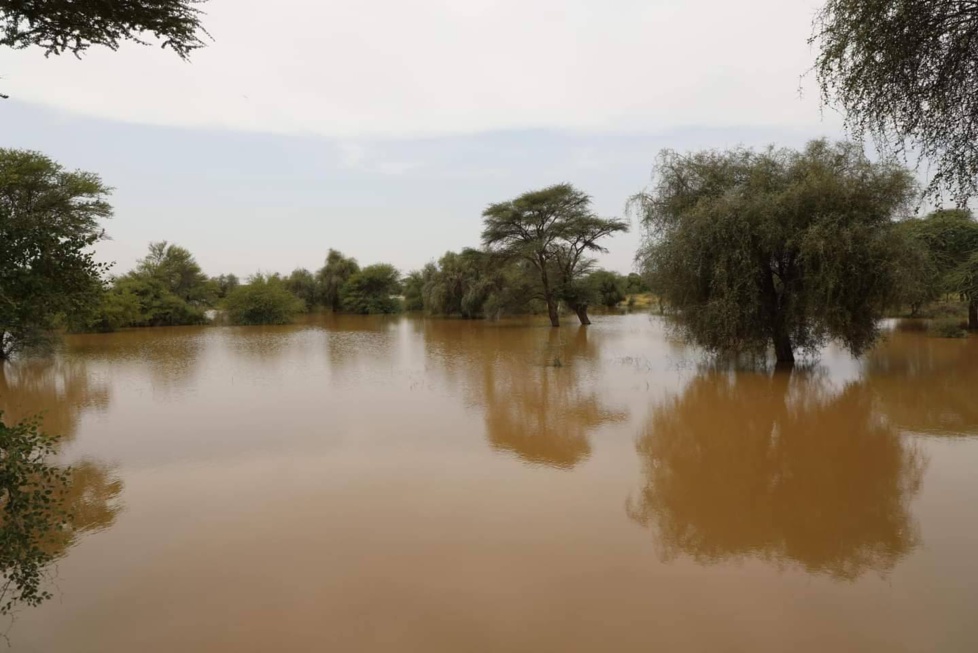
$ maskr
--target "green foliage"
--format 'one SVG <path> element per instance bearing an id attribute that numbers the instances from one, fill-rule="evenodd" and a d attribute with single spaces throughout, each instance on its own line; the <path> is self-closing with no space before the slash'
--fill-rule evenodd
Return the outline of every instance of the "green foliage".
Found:
<path id="1" fill-rule="evenodd" d="M 205 32 L 199 23 L 202 13 L 197 7 L 203 0 L 135 0 L 108 2 L 101 0 L 46 0 L 42 1 L 0 0 L 0 45 L 19 49 L 34 46 L 42 47 L 47 55 L 69 52 L 78 56 L 92 45 L 104 46 L 117 51 L 121 42 L 128 41 L 144 44 L 148 34 L 152 34 L 164 48 L 169 47 L 185 60 L 192 51 L 203 46 L 197 32 Z"/>
<path id="2" fill-rule="evenodd" d="M 97 305 L 106 265 L 94 262 L 91 246 L 104 237 L 98 220 L 112 216 L 111 206 L 103 199 L 111 192 L 95 174 L 79 171 L 69 172 L 47 157 L 32 151 L 0 149 L 0 360 L 8 357 L 16 350 L 43 344 L 62 317 L 90 311 Z"/>
<path id="3" fill-rule="evenodd" d="M 285 288 L 294 295 L 303 301 L 307 310 L 317 305 L 321 295 L 318 282 L 311 272 L 303 268 L 296 268 L 284 282 Z"/>
<path id="4" fill-rule="evenodd" d="M 603 237 L 629 229 L 627 222 L 616 219 L 602 219 L 591 212 L 591 198 L 569 184 L 561 184 L 529 192 L 509 201 L 490 205 L 483 213 L 484 224 L 482 243 L 493 253 L 506 258 L 522 260 L 535 269 L 540 280 L 536 295 L 547 304 L 552 326 L 559 326 L 557 304 L 562 299 L 572 305 L 586 325 L 586 303 L 581 303 L 585 294 L 578 282 L 589 270 L 591 263 L 587 253 L 607 251 L 597 243 Z"/>
<path id="5" fill-rule="evenodd" d="M 317 272 L 317 279 L 321 295 L 322 304 L 335 312 L 341 311 L 342 306 L 341 289 L 352 276 L 360 271 L 359 265 L 355 259 L 346 257 L 340 251 L 329 249 L 324 267 Z"/>
<path id="6" fill-rule="evenodd" d="M 937 163 L 930 191 L 950 190 L 959 203 L 978 194 L 978 149 L 975 145 L 978 110 L 978 69 L 975 52 L 975 35 L 978 31 L 978 4 L 970 0 L 828 0 L 817 18 L 813 41 L 820 47 L 816 68 L 825 101 L 837 100 L 845 111 L 850 129 L 859 136 L 869 133 L 883 151 L 902 152 L 908 148 Z"/>
<path id="7" fill-rule="evenodd" d="M 250 324 L 254 325 L 291 323 L 297 314 L 305 310 L 304 302 L 289 291 L 285 283 L 278 277 L 258 274 L 251 278 L 247 285 L 241 286 L 232 291 L 227 298 L 226 307 L 230 321 L 235 324 Z"/>
<path id="8" fill-rule="evenodd" d="M 186 249 L 174 244 L 168 244 L 165 240 L 149 244 L 149 253 L 137 266 L 134 274 L 155 279 L 161 282 L 168 292 L 191 305 L 200 307 L 212 305 L 216 299 L 217 288 L 204 273 L 190 252 Z"/>
<path id="9" fill-rule="evenodd" d="M 968 306 L 969 329 L 978 329 L 978 223 L 968 209 L 937 210 L 924 218 L 904 221 L 900 226 L 916 249 L 913 256 L 907 258 L 904 268 L 908 288 L 912 290 L 922 287 L 926 288 L 926 293 L 920 292 L 926 302 L 934 301 L 942 293 L 949 293 L 964 299 Z M 925 264 L 912 265 L 914 257 L 923 260 Z"/>
<path id="10" fill-rule="evenodd" d="M 891 221 L 913 196 L 914 182 L 907 170 L 889 163 L 872 163 L 854 144 L 813 141 L 802 151 L 772 148 L 759 152 L 743 149 L 682 155 L 667 151 L 660 155 L 654 188 L 632 199 L 648 232 L 641 258 L 653 287 L 677 312 L 678 326 L 687 338 L 713 352 L 762 351 L 773 342 L 779 363 L 793 363 L 795 349 L 813 352 L 834 337 L 858 355 L 876 340 L 882 309 L 894 299 L 901 244 Z"/>
<path id="11" fill-rule="evenodd" d="M 223 274 L 211 279 L 211 285 L 215 288 L 217 299 L 226 299 L 227 295 L 241 284 L 237 276 L 233 274 Z"/>
<path id="12" fill-rule="evenodd" d="M 395 313 L 400 310 L 400 304 L 396 296 L 400 291 L 400 273 L 390 264 L 375 264 L 366 267 L 350 276 L 340 289 L 341 306 L 344 311 L 360 314 L 384 314 Z"/>
<path id="13" fill-rule="evenodd" d="M 945 318 L 932 321 L 928 326 L 928 332 L 935 337 L 948 338 L 962 338 L 967 336 L 967 331 L 962 328 L 960 320 L 952 318 Z"/>
<path id="14" fill-rule="evenodd" d="M 184 248 L 161 241 L 150 244 L 148 255 L 138 263 L 136 269 L 116 279 L 102 295 L 100 306 L 93 316 L 83 321 L 83 328 L 101 331 L 110 331 L 125 327 L 193 325 L 206 323 L 206 309 L 213 305 L 221 291 L 219 281 L 208 279 L 189 251 Z M 224 284 L 230 283 L 225 277 Z"/>
<path id="15" fill-rule="evenodd" d="M 430 276 L 434 265 L 429 263 L 420 271 L 413 271 L 406 275 L 402 282 L 405 310 L 410 311 L 421 311 L 425 310 L 424 291 L 426 280 L 426 273 Z"/>
<path id="16" fill-rule="evenodd" d="M 483 251 L 466 248 L 460 253 L 448 252 L 435 264 L 429 263 L 420 271 L 407 276 L 405 288 L 405 301 L 410 310 L 424 310 L 427 314 L 468 318 L 497 318 L 504 314 L 514 314 L 534 312 L 533 298 L 537 291 L 537 284 L 527 265 L 519 260 L 506 260 Z M 420 298 L 416 295 L 420 288 Z"/>
<path id="17" fill-rule="evenodd" d="M 70 483 L 70 470 L 53 466 L 47 462 L 48 457 L 54 454 L 56 439 L 41 433 L 37 421 L 23 421 L 9 426 L 4 424 L 0 412 L 0 615 L 7 615 L 18 603 L 34 607 L 52 595 L 43 588 L 46 567 L 56 558 L 57 548 L 52 546 L 68 526 L 71 518 L 63 502 L 64 488 Z"/>
<path id="18" fill-rule="evenodd" d="M 651 288 L 642 276 L 633 272 L 627 275 L 625 292 L 629 295 L 647 293 L 651 291 Z"/>
<path id="19" fill-rule="evenodd" d="M 614 272 L 603 270 L 598 270 L 591 273 L 587 279 L 587 283 L 593 290 L 597 302 L 603 306 L 611 308 L 616 306 L 626 299 L 627 294 L 628 280 L 623 276 Z"/>

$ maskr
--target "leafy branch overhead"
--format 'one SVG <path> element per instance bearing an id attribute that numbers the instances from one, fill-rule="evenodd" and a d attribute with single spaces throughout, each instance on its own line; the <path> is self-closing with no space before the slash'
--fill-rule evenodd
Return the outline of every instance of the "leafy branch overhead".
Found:
<path id="1" fill-rule="evenodd" d="M 150 36 L 161 43 L 161 47 L 171 49 L 183 59 L 187 59 L 193 51 L 205 45 L 199 35 L 207 33 L 200 23 L 203 12 L 198 8 L 205 0 L 0 0 L 0 45 L 16 48 L 39 47 L 44 49 L 46 55 L 59 55 L 68 52 L 78 56 L 93 45 L 104 46 L 116 51 L 125 40 L 148 46 Z"/>
<path id="2" fill-rule="evenodd" d="M 946 190 L 960 205 L 978 194 L 978 75 L 978 0 L 829 0 L 816 18 L 815 31 L 810 41 L 820 49 L 815 68 L 826 103 L 837 102 L 845 112 L 849 129 L 857 136 L 869 135 L 885 153 L 919 155 L 935 164 L 930 192 L 937 195 Z"/>

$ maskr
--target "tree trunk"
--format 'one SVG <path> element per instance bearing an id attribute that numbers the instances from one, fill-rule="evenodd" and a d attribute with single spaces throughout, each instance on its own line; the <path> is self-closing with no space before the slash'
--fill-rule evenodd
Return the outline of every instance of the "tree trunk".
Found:
<path id="1" fill-rule="evenodd" d="M 548 296 L 547 301 L 548 313 L 552 327 L 559 327 L 559 318 L 557 306 L 557 302 Z"/>
<path id="2" fill-rule="evenodd" d="M 968 329 L 974 331 L 978 330 L 978 299 L 973 299 L 969 301 L 968 312 Z"/>
<path id="3" fill-rule="evenodd" d="M 782 329 L 778 329 L 773 337 L 776 356 L 776 364 L 777 368 L 792 368 L 795 362 L 792 345 L 789 334 Z"/>
<path id="4" fill-rule="evenodd" d="M 587 312 L 587 308 L 588 308 L 586 304 L 580 304 L 573 307 L 576 313 L 579 318 L 581 325 L 587 325 L 591 324 Z"/>

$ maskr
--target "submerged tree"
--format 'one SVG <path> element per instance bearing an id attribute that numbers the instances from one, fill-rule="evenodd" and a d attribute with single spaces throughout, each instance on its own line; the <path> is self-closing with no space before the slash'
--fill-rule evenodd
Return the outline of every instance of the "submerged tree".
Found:
<path id="1" fill-rule="evenodd" d="M 400 310 L 400 305 L 395 296 L 401 291 L 400 276 L 396 268 L 388 264 L 375 264 L 366 267 L 348 278 L 340 290 L 341 306 L 344 311 L 360 314 L 384 314 L 395 313 Z"/>
<path id="2" fill-rule="evenodd" d="M 339 251 L 330 248 L 324 266 L 317 273 L 317 279 L 319 286 L 323 305 L 336 312 L 342 309 L 340 290 L 349 278 L 361 270 L 355 258 L 346 257 Z"/>
<path id="3" fill-rule="evenodd" d="M 546 304 L 552 326 L 559 326 L 558 303 L 562 298 L 577 312 L 583 325 L 589 323 L 578 282 L 589 270 L 588 253 L 606 251 L 598 242 L 603 237 L 629 229 L 624 220 L 599 218 L 590 211 L 591 197 L 568 184 L 560 184 L 540 190 L 528 192 L 510 201 L 490 205 L 483 213 L 484 225 L 482 236 L 483 244 L 492 251 L 506 257 L 525 261 L 534 268 L 539 278 L 539 296 Z"/>
<path id="4" fill-rule="evenodd" d="M 900 246 L 891 221 L 911 199 L 915 185 L 909 172 L 895 164 L 870 162 L 854 144 L 813 141 L 802 152 L 772 148 L 759 152 L 743 149 L 682 155 L 667 150 L 660 155 L 654 188 L 631 199 L 647 230 L 647 241 L 639 255 L 654 289 L 677 311 L 679 328 L 690 340 L 714 352 L 762 351 L 773 343 L 778 363 L 791 365 L 798 350 L 813 351 L 834 337 L 854 353 L 861 353 L 875 341 L 883 307 L 892 300 Z"/>
<path id="5" fill-rule="evenodd" d="M 95 261 L 90 248 L 105 235 L 98 220 L 110 217 L 113 210 L 104 198 L 111 192 L 96 174 L 78 171 L 70 172 L 44 155 L 30 151 L 0 149 L 0 360 L 7 358 L 17 349 L 45 343 L 62 316 L 93 310 L 98 303 L 106 266 Z"/>
<path id="6" fill-rule="evenodd" d="M 930 190 L 949 189 L 960 203 L 978 194 L 978 92 L 978 50 L 974 44 L 978 30 L 978 4 L 972 0 L 828 0 L 818 16 L 812 41 L 821 49 L 815 66 L 825 101 L 837 101 L 846 112 L 849 128 L 858 135 L 869 134 L 883 151 L 902 152 L 909 147 L 937 164 Z"/>
<path id="7" fill-rule="evenodd" d="M 230 321 L 235 324 L 265 325 L 270 324 L 287 324 L 292 322 L 297 314 L 305 310 L 304 302 L 287 289 L 286 284 L 278 277 L 258 274 L 251 278 L 246 285 L 240 286 L 230 293 L 226 301 L 226 306 Z"/>
<path id="8" fill-rule="evenodd" d="M 305 303 L 306 310 L 309 310 L 318 304 L 321 295 L 318 283 L 314 275 L 308 270 L 304 268 L 296 268 L 284 281 L 286 289 Z"/>

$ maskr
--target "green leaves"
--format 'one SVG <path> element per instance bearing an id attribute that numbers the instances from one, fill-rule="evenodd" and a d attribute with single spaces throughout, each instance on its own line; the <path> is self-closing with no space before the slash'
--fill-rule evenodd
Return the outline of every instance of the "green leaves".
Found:
<path id="1" fill-rule="evenodd" d="M 820 51 L 815 66 L 825 102 L 837 102 L 845 110 L 848 126 L 857 138 L 869 134 L 882 151 L 893 154 L 915 153 L 936 163 L 930 190 L 935 195 L 947 190 L 960 205 L 978 193 L 978 149 L 975 136 L 978 117 L 978 68 L 975 64 L 974 36 L 978 27 L 978 4 L 959 0 L 828 0 L 816 20 L 815 33 L 809 42 L 818 44 Z"/>
<path id="2" fill-rule="evenodd" d="M 78 55 L 93 45 L 101 45 L 116 50 L 124 40 L 146 45 L 145 36 L 150 33 L 165 47 L 173 49 L 181 58 L 186 59 L 192 51 L 203 46 L 197 32 L 205 32 L 200 24 L 201 11 L 197 7 L 203 0 L 132 0 L 125 2 L 106 2 L 99 0 L 46 0 L 42 2 L 25 2 L 21 0 L 0 0 L 0 45 L 16 48 L 35 46 L 43 48 L 47 54 L 59 55 L 66 52 Z"/>
<path id="3" fill-rule="evenodd" d="M 238 287 L 229 294 L 226 300 L 226 308 L 231 322 L 235 324 L 284 324 L 291 323 L 297 314 L 305 310 L 305 303 L 289 291 L 282 280 L 276 276 L 267 276 L 259 274 L 252 277 L 247 285 Z"/>
<path id="4" fill-rule="evenodd" d="M 892 299 L 899 248 L 891 220 L 903 213 L 915 189 L 911 174 L 895 165 L 870 162 L 853 144 L 814 141 L 803 151 L 769 149 L 758 153 L 747 149 L 680 155 L 669 151 L 661 153 L 652 190 L 632 198 L 631 206 L 642 218 L 647 238 L 639 257 L 654 289 L 679 313 L 679 328 L 691 340 L 714 352 L 763 351 L 773 342 L 783 362 L 793 361 L 793 349 L 816 351 L 829 337 L 838 339 L 857 355 L 873 343 L 882 309 Z"/>
<path id="5" fill-rule="evenodd" d="M 98 304 L 106 265 L 95 262 L 90 247 L 105 236 L 98 221 L 111 216 L 111 207 L 104 199 L 111 191 L 95 174 L 83 172 L 68 172 L 49 158 L 31 151 L 0 149 L 0 260 L 3 264 L 0 268 L 0 359 L 10 356 L 14 351 L 43 343 L 62 317 L 89 310 Z"/>

